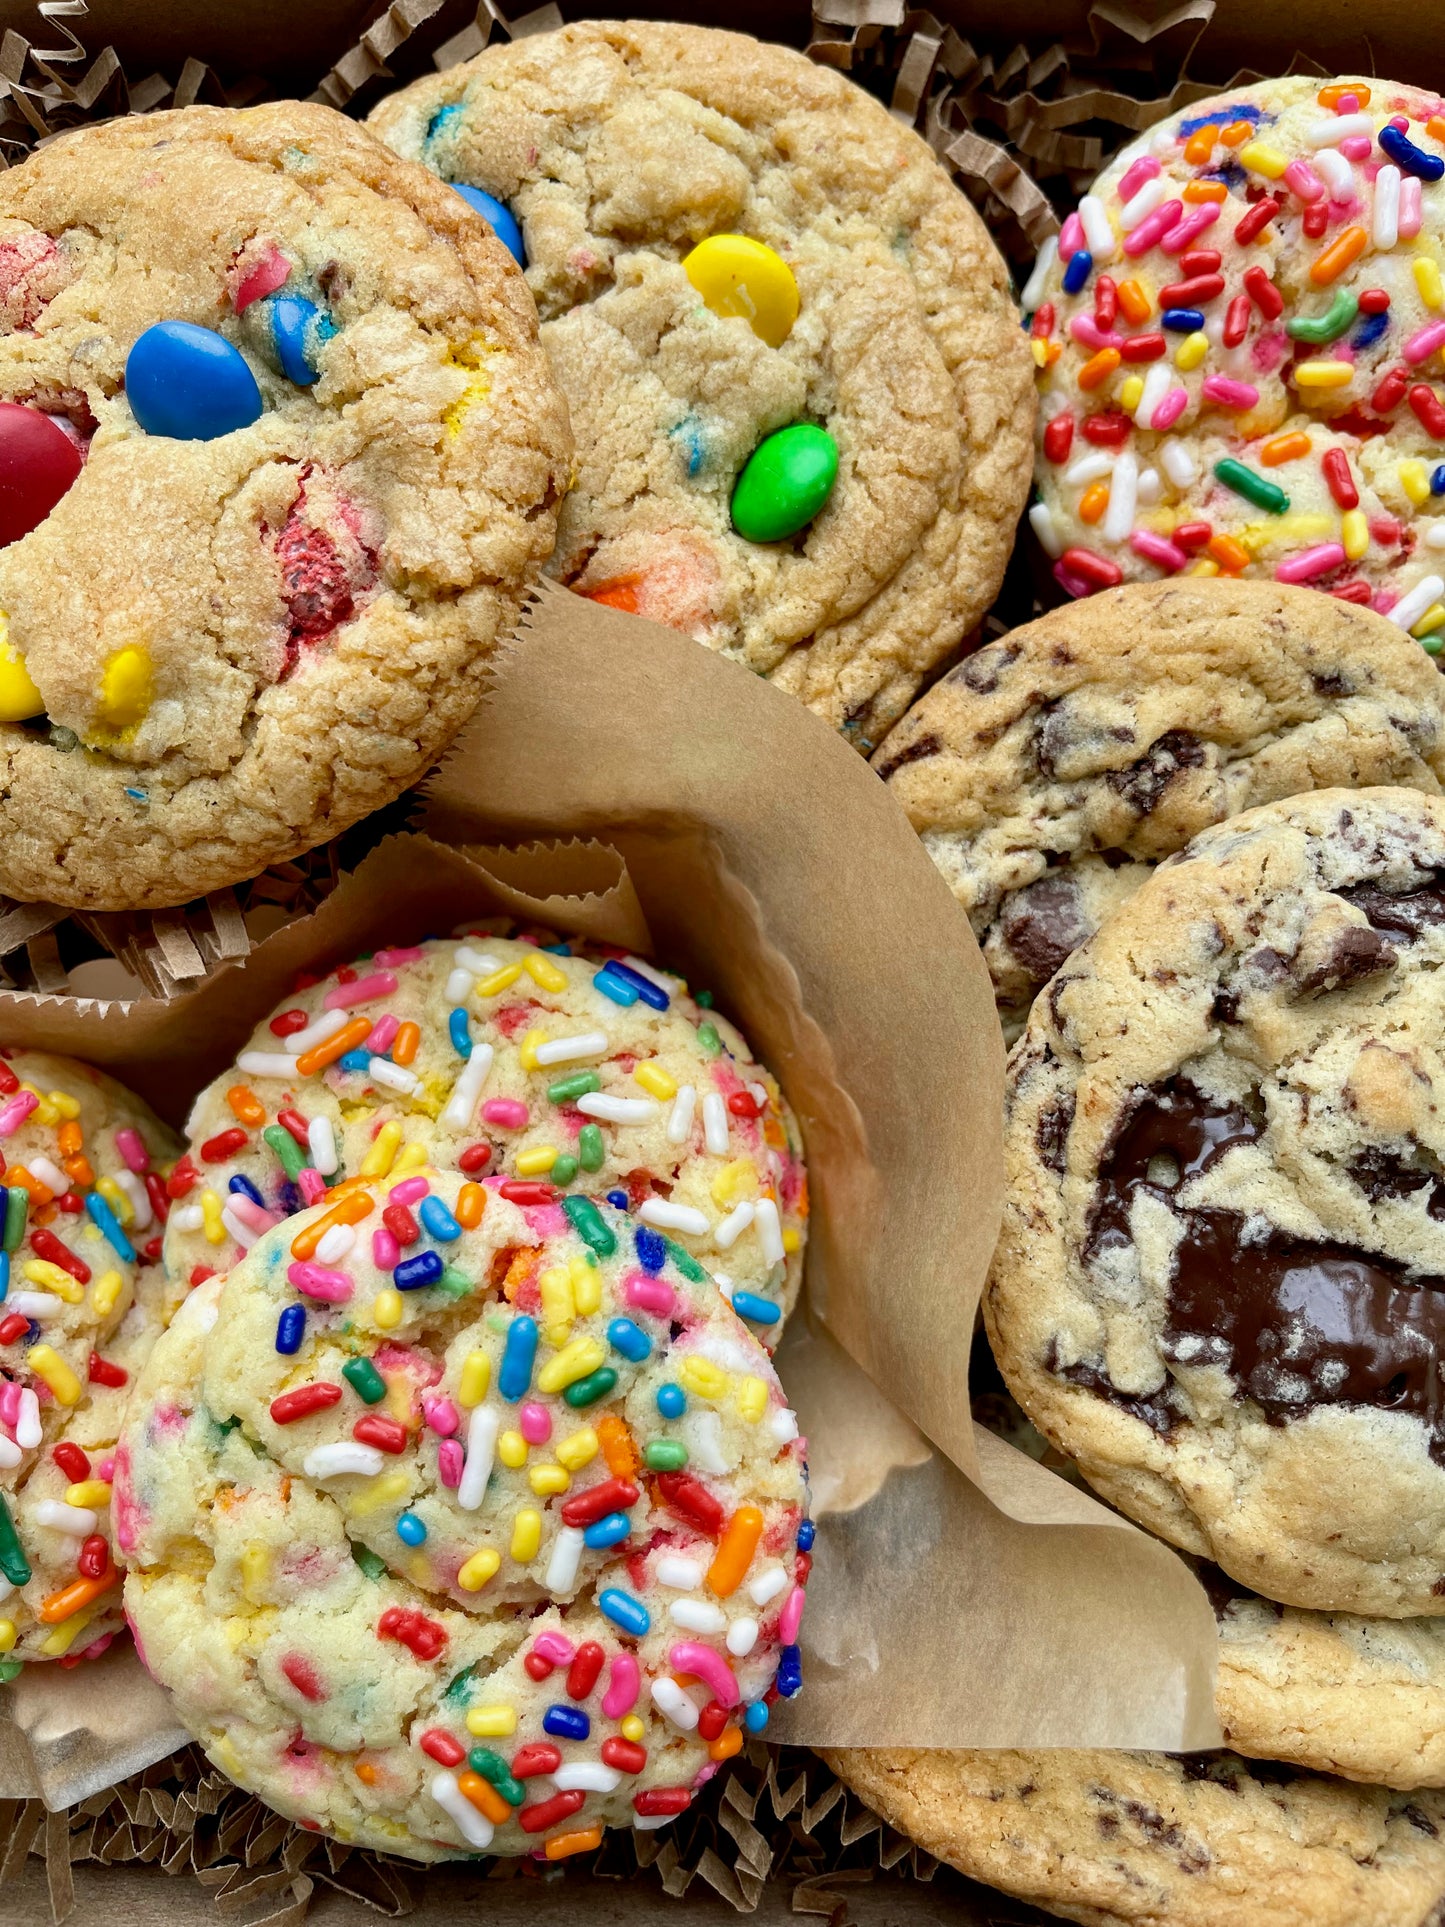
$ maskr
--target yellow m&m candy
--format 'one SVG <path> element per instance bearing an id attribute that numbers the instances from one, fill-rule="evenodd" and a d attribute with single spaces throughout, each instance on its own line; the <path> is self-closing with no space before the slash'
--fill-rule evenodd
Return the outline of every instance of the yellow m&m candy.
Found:
<path id="1" fill-rule="evenodd" d="M 787 339 L 799 311 L 799 294 L 792 271 L 776 252 L 760 242 L 741 235 L 725 234 L 709 237 L 692 250 L 683 261 L 683 269 L 709 309 L 720 317 L 744 317 L 759 337 L 770 346 L 779 347 Z"/>
<path id="2" fill-rule="evenodd" d="M 9 643 L 9 620 L 0 612 L 0 721 L 9 722 L 21 721 L 45 713 L 45 702 L 29 674 L 23 655 Z"/>
<path id="3" fill-rule="evenodd" d="M 148 652 L 141 646 L 131 645 L 115 653 L 107 663 L 102 678 L 100 702 L 101 719 L 111 728 L 121 730 L 137 725 L 146 715 L 152 701 L 151 660 Z"/>

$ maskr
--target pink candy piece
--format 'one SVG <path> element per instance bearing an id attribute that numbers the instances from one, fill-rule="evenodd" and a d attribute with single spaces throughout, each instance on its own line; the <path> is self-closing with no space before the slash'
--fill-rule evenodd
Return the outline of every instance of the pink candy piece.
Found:
<path id="1" fill-rule="evenodd" d="M 1070 336 L 1081 344 L 1094 350 L 1110 348 L 1118 349 L 1123 346 L 1124 337 L 1115 331 L 1101 329 L 1090 315 L 1080 313 L 1070 318 L 1069 329 Z"/>
<path id="2" fill-rule="evenodd" d="M 1357 94 L 1351 93 L 1346 93 L 1337 98 L 1335 111 L 1339 117 L 1359 112 L 1359 98 Z"/>
<path id="3" fill-rule="evenodd" d="M 420 1176 L 415 1176 L 403 1180 L 392 1188 L 389 1194 L 389 1202 L 409 1206 L 422 1200 L 428 1194 L 429 1188 L 427 1180 Z"/>
<path id="4" fill-rule="evenodd" d="M 1350 161 L 1357 164 L 1369 158 L 1373 146 L 1368 136 L 1359 135 L 1346 138 L 1339 143 L 1339 151 Z"/>
<path id="5" fill-rule="evenodd" d="M 569 1665 L 575 1654 L 575 1646 L 558 1631 L 549 1631 L 539 1634 L 534 1640 L 532 1649 L 557 1665 Z"/>
<path id="6" fill-rule="evenodd" d="M 460 1425 L 460 1416 L 456 1406 L 450 1398 L 422 1398 L 422 1410 L 425 1421 L 430 1429 L 444 1439 L 455 1433 Z"/>
<path id="7" fill-rule="evenodd" d="M 1445 319 L 1438 319 L 1427 324 L 1404 342 L 1401 351 L 1406 361 L 1414 365 L 1424 360 L 1437 348 L 1445 343 Z"/>
<path id="8" fill-rule="evenodd" d="M 13 1429 L 18 1419 L 22 1389 L 18 1382 L 7 1380 L 0 1384 L 0 1421 Z"/>
<path id="9" fill-rule="evenodd" d="M 1164 234 L 1172 230 L 1183 214 L 1184 204 L 1179 200 L 1170 200 L 1144 217 L 1124 239 L 1124 250 L 1129 257 L 1136 257 L 1148 252 Z"/>
<path id="10" fill-rule="evenodd" d="M 1150 180 L 1158 177 L 1162 170 L 1160 161 L 1152 155 L 1146 155 L 1135 161 L 1120 179 L 1116 191 L 1121 203 L 1126 203 Z"/>
<path id="11" fill-rule="evenodd" d="M 1059 258 L 1065 265 L 1074 253 L 1085 247 L 1085 236 L 1081 218 L 1075 211 L 1066 218 L 1061 228 L 1058 243 Z"/>
<path id="12" fill-rule="evenodd" d="M 236 313 L 241 313 L 253 302 L 277 291 L 290 276 L 290 263 L 278 249 L 271 248 L 246 274 L 236 289 L 233 298 L 233 306 Z"/>
<path id="13" fill-rule="evenodd" d="M 1189 398 L 1187 389 L 1180 387 L 1170 390 L 1156 406 L 1152 416 L 1151 427 L 1155 432 L 1162 432 L 1170 428 L 1183 412 L 1188 403 Z"/>
<path id="14" fill-rule="evenodd" d="M 1422 184 L 1419 178 L 1410 176 L 1401 182 L 1398 218 L 1398 236 L 1403 240 L 1415 238 L 1419 233 L 1422 222 Z"/>
<path id="15" fill-rule="evenodd" d="M 372 1251 L 373 1261 L 377 1268 L 384 1271 L 394 1270 L 400 1259 L 400 1246 L 394 1234 L 383 1226 L 375 1229 L 372 1234 Z"/>
<path id="16" fill-rule="evenodd" d="M 541 1445 L 548 1441 L 552 1432 L 552 1417 L 546 1406 L 535 1400 L 527 1400 L 521 1405 L 519 1413 L 519 1428 L 528 1445 Z"/>
<path id="17" fill-rule="evenodd" d="M 116 1461 L 114 1455 L 108 1455 L 97 1462 L 95 1469 L 95 1476 L 102 1481 L 109 1482 L 112 1477 Z"/>
<path id="18" fill-rule="evenodd" d="M 394 994 L 398 986 L 396 977 L 391 972 L 380 972 L 350 983 L 340 984 L 326 993 L 323 1003 L 326 1010 L 346 1010 Z"/>
<path id="19" fill-rule="evenodd" d="M 299 1191 L 306 1206 L 312 1206 L 320 1202 L 326 1191 L 326 1181 L 313 1166 L 303 1166 L 299 1172 L 296 1180 Z"/>
<path id="20" fill-rule="evenodd" d="M 240 1221 L 261 1235 L 281 1221 L 280 1217 L 268 1211 L 242 1192 L 232 1192 L 227 1195 L 226 1205 Z"/>
<path id="21" fill-rule="evenodd" d="M 1208 203 L 1195 209 L 1163 234 L 1158 242 L 1161 250 L 1167 254 L 1174 255 L 1181 253 L 1220 217 L 1220 204 Z"/>
<path id="22" fill-rule="evenodd" d="M 638 1663 L 632 1653 L 618 1652 L 611 1660 L 609 1685 L 602 1701 L 603 1714 L 610 1719 L 620 1719 L 628 1713 L 636 1702 L 640 1688 L 640 1673 Z"/>
<path id="23" fill-rule="evenodd" d="M 649 1273 L 634 1269 L 623 1281 L 622 1291 L 626 1302 L 632 1306 L 651 1313 L 660 1318 L 670 1317 L 677 1305 L 676 1291 L 669 1285 Z"/>
<path id="24" fill-rule="evenodd" d="M 34 1093 L 22 1091 L 8 1102 L 0 1111 L 0 1138 L 7 1137 L 17 1130 L 38 1106 L 39 1100 Z"/>
<path id="25" fill-rule="evenodd" d="M 1254 407 L 1259 401 L 1259 392 L 1252 384 L 1219 375 L 1213 375 L 1206 378 L 1202 385 L 1202 394 L 1209 400 L 1221 406 L 1234 410 L 1246 410 Z"/>
<path id="26" fill-rule="evenodd" d="M 805 1589 L 799 1585 L 794 1585 L 781 1610 L 779 1621 L 779 1640 L 782 1645 L 796 1644 L 806 1599 Z"/>
<path id="27" fill-rule="evenodd" d="M 1283 177 L 1284 181 L 1299 198 L 1307 202 L 1318 201 L 1326 192 L 1325 184 L 1304 159 L 1297 159 L 1286 168 Z"/>
<path id="28" fill-rule="evenodd" d="M 1275 572 L 1276 580 L 1286 583 L 1303 583 L 1343 565 L 1347 559 L 1345 548 L 1340 543 L 1324 543 L 1304 550 L 1277 565 Z"/>
<path id="29" fill-rule="evenodd" d="M 115 1132 L 116 1147 L 128 1168 L 137 1175 L 144 1174 L 149 1168 L 149 1156 L 143 1141 L 133 1127 L 125 1126 Z"/>
<path id="30" fill-rule="evenodd" d="M 1189 559 L 1186 553 L 1175 544 L 1153 532 L 1143 529 L 1135 529 L 1130 536 L 1130 545 L 1138 555 L 1173 574 L 1185 567 Z"/>
<path id="31" fill-rule="evenodd" d="M 419 961 L 424 955 L 423 949 L 417 945 L 407 947 L 392 947 L 375 951 L 374 960 L 377 965 L 388 969 Z"/>
<path id="32" fill-rule="evenodd" d="M 1066 567 L 1061 560 L 1052 565 L 1052 574 L 1069 596 L 1074 599 L 1084 599 L 1093 593 L 1093 585 Z"/>
<path id="33" fill-rule="evenodd" d="M 344 1303 L 353 1296 L 354 1281 L 346 1274 L 312 1262 L 295 1261 L 289 1266 L 287 1275 L 290 1283 L 305 1295 L 328 1303 Z"/>
<path id="34" fill-rule="evenodd" d="M 728 1708 L 740 1702 L 740 1692 L 736 1678 L 718 1653 L 697 1641 L 679 1641 L 670 1648 L 669 1665 L 673 1671 L 694 1675 L 707 1685 L 721 1705 Z"/>
<path id="35" fill-rule="evenodd" d="M 367 1049 L 378 1055 L 384 1055 L 390 1048 L 395 1039 L 400 1027 L 400 1020 L 391 1013 L 386 1013 L 375 1021 L 372 1031 L 367 1041 Z"/>
<path id="36" fill-rule="evenodd" d="M 459 1485 L 464 1465 L 464 1455 L 462 1445 L 456 1439 L 446 1439 L 438 1446 L 438 1476 L 442 1486 L 454 1489 Z"/>
<path id="37" fill-rule="evenodd" d="M 526 1127 L 529 1119 L 528 1105 L 518 1100 L 493 1097 L 483 1104 L 481 1114 L 485 1121 L 501 1128 L 511 1130 L 520 1130 Z"/>

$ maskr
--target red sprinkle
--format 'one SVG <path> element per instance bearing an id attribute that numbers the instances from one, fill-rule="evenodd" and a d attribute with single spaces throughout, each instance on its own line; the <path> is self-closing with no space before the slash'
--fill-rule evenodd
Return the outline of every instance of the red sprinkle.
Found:
<path id="1" fill-rule="evenodd" d="M 213 1163 L 223 1161 L 242 1149 L 248 1143 L 248 1132 L 238 1126 L 230 1128 L 203 1142 L 200 1148 L 200 1155 L 204 1163 Z"/>
<path id="2" fill-rule="evenodd" d="M 1317 239 L 1323 236 L 1328 225 L 1329 213 L 1327 200 L 1321 200 L 1306 206 L 1303 212 L 1301 222 L 1303 233 L 1310 238 Z"/>
<path id="3" fill-rule="evenodd" d="M 625 1773 L 634 1775 L 643 1771 L 647 1762 L 647 1750 L 639 1744 L 614 1735 L 603 1742 L 600 1748 L 600 1757 L 605 1764 Z"/>
<path id="4" fill-rule="evenodd" d="M 585 1802 L 586 1796 L 580 1789 L 557 1793 L 549 1799 L 518 1809 L 514 1817 L 522 1829 L 530 1833 L 543 1832 L 578 1812 Z"/>
<path id="5" fill-rule="evenodd" d="M 89 1579 L 99 1579 L 105 1574 L 109 1560 L 109 1548 L 105 1536 L 99 1533 L 85 1537 L 77 1556 L 77 1569 L 81 1577 Z"/>
<path id="6" fill-rule="evenodd" d="M 728 1110 L 734 1115 L 745 1118 L 755 1118 L 762 1114 L 762 1107 L 748 1090 L 740 1090 L 730 1094 L 726 1101 Z"/>
<path id="7" fill-rule="evenodd" d="M 1376 388 L 1371 399 L 1371 407 L 1378 413 L 1387 413 L 1396 408 L 1404 397 L 1408 383 L 1408 370 L 1402 365 L 1398 365 L 1386 373 Z"/>
<path id="8" fill-rule="evenodd" d="M 359 1441 L 376 1447 L 385 1453 L 398 1454 L 405 1450 L 409 1436 L 406 1426 L 396 1419 L 376 1413 L 368 1413 L 356 1421 L 352 1429 L 352 1436 Z"/>
<path id="9" fill-rule="evenodd" d="M 1109 410 L 1086 417 L 1081 425 L 1083 436 L 1096 446 L 1122 446 L 1128 439 L 1132 426 L 1131 418 L 1120 411 Z"/>
<path id="10" fill-rule="evenodd" d="M 1242 343 L 1247 333 L 1250 319 L 1250 301 L 1248 296 L 1241 294 L 1231 299 L 1226 310 L 1222 336 L 1223 344 L 1227 347 L 1236 347 Z"/>
<path id="11" fill-rule="evenodd" d="M 526 1655 L 523 1662 L 524 1668 L 532 1679 L 539 1682 L 547 1678 L 554 1670 L 554 1664 L 542 1654 L 534 1650 Z"/>
<path id="12" fill-rule="evenodd" d="M 141 1255 L 146 1263 L 155 1263 L 160 1261 L 163 1249 L 163 1238 L 158 1235 L 148 1240 L 141 1247 Z"/>
<path id="13" fill-rule="evenodd" d="M 298 1033 L 307 1027 L 311 1020 L 307 1012 L 300 1008 L 293 1008 L 280 1013 L 270 1020 L 269 1028 L 276 1036 L 281 1038 Z"/>
<path id="14" fill-rule="evenodd" d="M 1119 351 L 1124 362 L 1135 363 L 1157 360 L 1164 355 L 1167 346 L 1164 335 L 1158 331 L 1125 338 Z"/>
<path id="15" fill-rule="evenodd" d="M 1111 330 L 1117 314 L 1117 286 L 1113 278 L 1102 273 L 1095 283 L 1095 321 L 1100 330 Z"/>
<path id="16" fill-rule="evenodd" d="M 1196 307 L 1215 298 L 1224 290 L 1224 278 L 1217 274 L 1205 274 L 1162 288 L 1158 297 L 1161 311 L 1181 307 Z"/>
<path id="17" fill-rule="evenodd" d="M 216 1274 L 215 1268 L 197 1264 L 191 1270 L 188 1280 L 189 1287 L 194 1289 Z"/>
<path id="18" fill-rule="evenodd" d="M 1341 510 L 1347 511 L 1356 508 L 1359 502 L 1359 495 L 1351 473 L 1348 458 L 1343 449 L 1336 446 L 1327 450 L 1321 460 L 1323 473 L 1333 499 Z"/>
<path id="19" fill-rule="evenodd" d="M 178 1160 L 166 1181 L 167 1194 L 173 1201 L 182 1198 L 199 1182 L 199 1174 L 187 1152 Z"/>
<path id="20" fill-rule="evenodd" d="M 566 1690 L 569 1698 L 578 1701 L 584 1700 L 590 1694 L 600 1675 L 605 1659 L 604 1649 L 596 1641 L 586 1641 L 577 1648 L 566 1678 Z"/>
<path id="21" fill-rule="evenodd" d="M 511 1771 L 514 1778 L 521 1780 L 555 1772 L 562 1763 L 562 1755 L 559 1748 L 546 1743 L 534 1743 L 520 1747 L 511 1761 Z"/>
<path id="22" fill-rule="evenodd" d="M 1329 592 L 1336 598 L 1362 606 L 1368 605 L 1372 599 L 1372 590 L 1366 582 L 1357 579 L 1338 585 Z"/>
<path id="23" fill-rule="evenodd" d="M 383 1223 L 394 1235 L 399 1245 L 405 1248 L 418 1241 L 420 1232 L 416 1219 L 408 1207 L 398 1203 L 390 1203 L 382 1211 Z"/>
<path id="24" fill-rule="evenodd" d="M 89 1355 L 88 1378 L 90 1382 L 97 1383 L 113 1388 L 125 1385 L 128 1381 L 129 1374 L 125 1369 L 93 1351 Z"/>
<path id="25" fill-rule="evenodd" d="M 1044 301 L 1034 313 L 1030 326 L 1030 333 L 1034 339 L 1047 339 L 1052 332 L 1055 321 L 1055 312 L 1054 303 Z"/>
<path id="26" fill-rule="evenodd" d="M 1372 540 L 1384 546 L 1392 546 L 1400 541 L 1401 534 L 1400 525 L 1393 517 L 1382 515 L 1370 518 L 1368 525 Z"/>
<path id="27" fill-rule="evenodd" d="M 1254 240 L 1280 211 L 1283 202 L 1270 196 L 1257 202 L 1241 219 L 1234 228 L 1234 238 L 1237 243 L 1246 245 Z"/>
<path id="28" fill-rule="evenodd" d="M 574 1527 L 587 1527 L 616 1511 L 625 1511 L 638 1502 L 640 1495 L 639 1487 L 627 1479 L 614 1478 L 589 1488 L 565 1501 L 559 1511 L 564 1524 Z"/>
<path id="29" fill-rule="evenodd" d="M 653 1485 L 666 1508 L 680 1518 L 711 1537 L 716 1537 L 721 1533 L 725 1520 L 725 1512 L 720 1502 L 694 1477 L 688 1474 L 668 1472 L 656 1475 Z"/>
<path id="30" fill-rule="evenodd" d="M 499 1187 L 501 1197 L 520 1206 L 539 1206 L 554 1202 L 560 1194 L 555 1186 L 540 1180 L 508 1180 Z"/>
<path id="31" fill-rule="evenodd" d="M 431 1728 L 421 1736 L 419 1743 L 422 1750 L 445 1767 L 454 1767 L 460 1764 L 466 1756 L 466 1750 L 451 1734 L 442 1729 Z"/>
<path id="32" fill-rule="evenodd" d="M 22 1337 L 28 1329 L 28 1321 L 22 1314 L 12 1313 L 0 1320 L 0 1346 L 7 1346 L 14 1343 Z"/>
<path id="33" fill-rule="evenodd" d="M 304 1657 L 298 1654 L 288 1654 L 281 1662 L 281 1671 L 296 1690 L 307 1700 L 315 1702 L 325 1698 L 324 1690 L 314 1669 Z"/>
<path id="34" fill-rule="evenodd" d="M 1074 419 L 1066 410 L 1052 417 L 1044 430 L 1043 441 L 1044 454 L 1051 463 L 1060 464 L 1067 459 L 1072 443 L 1074 432 Z"/>
<path id="35" fill-rule="evenodd" d="M 279 1396 L 270 1403 L 270 1416 L 274 1422 L 281 1425 L 290 1424 L 338 1403 L 342 1396 L 342 1386 L 336 1382 L 320 1381 L 298 1387 Z"/>
<path id="36" fill-rule="evenodd" d="M 1212 525 L 1206 522 L 1196 522 L 1177 526 L 1169 539 L 1188 552 L 1193 552 L 1205 546 L 1212 537 L 1213 533 Z"/>
<path id="37" fill-rule="evenodd" d="M 798 1585 L 806 1586 L 812 1568 L 813 1554 L 805 1552 L 798 1552 L 795 1559 L 795 1578 Z"/>
<path id="38" fill-rule="evenodd" d="M 0 1093 L 8 1095 L 19 1090 L 19 1079 L 8 1064 L 0 1058 Z"/>
<path id="39" fill-rule="evenodd" d="M 82 1285 L 89 1283 L 92 1275 L 90 1267 L 68 1248 L 53 1233 L 42 1227 L 35 1227 L 30 1234 L 30 1243 L 37 1256 L 61 1268 Z"/>
<path id="40" fill-rule="evenodd" d="M 634 1810 L 640 1815 L 672 1815 L 684 1811 L 692 1801 L 692 1789 L 681 1787 L 655 1788 L 641 1792 L 635 1796 L 633 1802 Z"/>
<path id="41" fill-rule="evenodd" d="M 170 1201 L 165 1182 L 156 1171 L 145 1172 L 143 1180 L 146 1191 L 156 1217 L 163 1224 L 167 1221 Z"/>
<path id="42" fill-rule="evenodd" d="M 1414 384 L 1408 389 L 1407 398 L 1410 408 L 1432 439 L 1439 440 L 1445 439 L 1445 407 L 1429 384 L 1420 382 Z"/>
<path id="43" fill-rule="evenodd" d="M 68 1441 L 64 1441 L 53 1447 L 52 1458 L 69 1482 L 74 1483 L 89 1479 L 91 1470 L 89 1458 L 78 1446 Z"/>
<path id="44" fill-rule="evenodd" d="M 1210 249 L 1192 249 L 1185 252 L 1179 259 L 1179 271 L 1187 277 L 1215 272 L 1221 266 L 1222 256 L 1218 250 Z"/>
<path id="45" fill-rule="evenodd" d="M 703 1708 L 699 1715 L 697 1729 L 700 1739 L 710 1742 L 719 1737 L 728 1721 L 728 1712 L 715 1698 Z"/>
<path id="46" fill-rule="evenodd" d="M 1248 269 L 1243 277 L 1244 287 L 1266 320 L 1276 320 L 1283 312 L 1284 300 L 1263 267 L 1257 264 Z"/>
<path id="47" fill-rule="evenodd" d="M 292 1107 L 278 1112 L 277 1120 L 287 1131 L 303 1150 L 309 1151 L 309 1121 Z"/>
<path id="48" fill-rule="evenodd" d="M 1370 315 L 1382 313 L 1389 309 L 1391 298 L 1389 292 L 1380 288 L 1371 288 L 1361 292 L 1358 298 L 1358 305 L 1360 312 Z"/>
<path id="49" fill-rule="evenodd" d="M 1092 586 L 1100 588 L 1116 586 L 1122 579 L 1122 569 L 1110 559 L 1083 548 L 1070 548 L 1065 551 L 1061 559 L 1065 568 Z"/>
<path id="50" fill-rule="evenodd" d="M 469 1174 L 474 1174 L 485 1169 L 491 1161 L 493 1147 L 488 1143 L 479 1143 L 466 1147 L 458 1156 L 457 1162 L 460 1169 Z"/>
<path id="51" fill-rule="evenodd" d="M 394 1640 L 405 1645 L 419 1657 L 428 1660 L 438 1657 L 447 1644 L 448 1635 L 445 1627 L 429 1619 L 419 1610 L 392 1606 L 383 1612 L 377 1624 L 379 1638 Z"/>
<path id="52" fill-rule="evenodd" d="M 66 1215 L 80 1215 L 84 1209 L 84 1202 L 80 1195 L 72 1190 L 67 1190 L 54 1200 L 55 1208 Z"/>

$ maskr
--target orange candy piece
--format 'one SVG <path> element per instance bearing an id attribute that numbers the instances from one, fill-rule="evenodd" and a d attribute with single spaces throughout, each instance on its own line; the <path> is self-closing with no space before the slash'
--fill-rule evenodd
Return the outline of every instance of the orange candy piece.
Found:
<path id="1" fill-rule="evenodd" d="M 762 1533 L 764 1519 L 762 1511 L 756 1506 L 744 1505 L 737 1508 L 728 1522 L 707 1575 L 707 1583 L 718 1598 L 730 1596 L 742 1582 L 750 1565 Z"/>
<path id="2" fill-rule="evenodd" d="M 324 1068 L 364 1042 L 372 1028 L 371 1020 L 364 1017 L 355 1017 L 330 1036 L 297 1057 L 295 1066 L 298 1077 L 307 1077 Z"/>

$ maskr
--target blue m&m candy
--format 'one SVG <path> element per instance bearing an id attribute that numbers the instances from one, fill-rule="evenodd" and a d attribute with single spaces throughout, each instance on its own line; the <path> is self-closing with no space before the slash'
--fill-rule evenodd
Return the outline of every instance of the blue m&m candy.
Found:
<path id="1" fill-rule="evenodd" d="M 329 316 L 322 313 L 312 301 L 300 296 L 280 295 L 270 301 L 270 320 L 273 343 L 283 374 L 296 386 L 314 385 L 319 373 L 315 360 L 316 346 L 337 332 Z"/>
<path id="2" fill-rule="evenodd" d="M 497 237 L 507 248 L 521 269 L 526 267 L 526 253 L 520 226 L 511 212 L 503 203 L 480 189 L 460 183 L 452 183 L 456 192 L 489 223 Z"/>
<path id="3" fill-rule="evenodd" d="M 262 397 L 253 373 L 236 348 L 216 331 L 183 321 L 164 321 L 147 328 L 133 344 L 126 361 L 126 392 L 135 418 L 147 434 L 185 440 L 212 440 L 254 423 L 263 411 Z"/>

